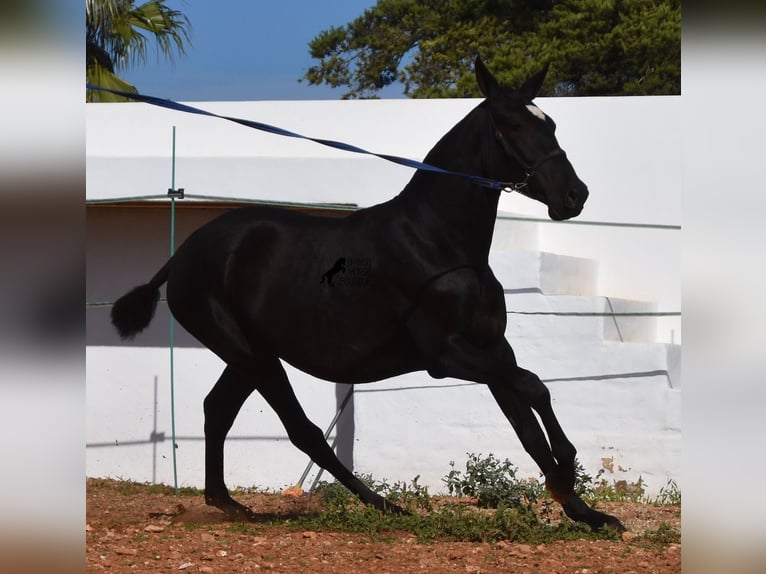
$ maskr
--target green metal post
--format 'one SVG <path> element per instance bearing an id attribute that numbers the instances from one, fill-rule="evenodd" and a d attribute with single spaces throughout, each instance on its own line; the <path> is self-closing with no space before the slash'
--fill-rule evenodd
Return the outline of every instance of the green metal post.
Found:
<path id="1" fill-rule="evenodd" d="M 179 492 L 178 486 L 177 471 L 175 416 L 174 383 L 174 318 L 171 312 L 169 324 L 170 376 L 171 410 L 171 428 L 172 450 L 174 485 L 175 495 Z M 175 194 L 176 190 L 175 183 L 176 140 L 176 126 L 173 126 L 172 133 L 172 165 L 171 188 L 171 210 L 170 233 L 170 256 L 172 257 L 174 253 L 175 239 Z"/>

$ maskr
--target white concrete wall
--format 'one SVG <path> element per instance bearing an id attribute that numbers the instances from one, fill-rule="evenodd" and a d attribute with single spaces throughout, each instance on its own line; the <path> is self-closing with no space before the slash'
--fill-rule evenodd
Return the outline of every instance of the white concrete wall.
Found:
<path id="1" fill-rule="evenodd" d="M 193 194 L 307 202 L 348 202 L 366 206 L 389 198 L 405 185 L 412 171 L 374 158 L 359 157 L 306 142 L 264 134 L 225 122 L 132 104 L 88 105 L 87 175 L 89 200 L 164 194 L 170 185 L 171 125 L 178 125 L 176 185 Z M 601 466 L 601 458 L 614 457 L 615 478 L 644 478 L 655 493 L 670 478 L 680 479 L 680 379 L 671 374 L 678 349 L 661 344 L 615 343 L 604 320 L 514 318 L 507 333 L 521 362 L 548 381 L 560 419 L 592 474 Z M 421 475 L 421 482 L 437 492 L 451 459 L 462 465 L 467 451 L 509 457 L 525 474 L 537 475 L 533 465 L 485 389 L 457 381 L 434 381 L 420 373 L 358 388 L 337 432 L 340 456 L 356 469 L 393 482 Z M 680 199 L 679 98 L 663 98 L 593 98 L 540 100 L 539 105 L 557 121 L 559 139 L 591 192 L 582 220 L 681 224 Z M 513 296 L 509 303 L 529 310 L 559 308 L 592 310 L 603 307 L 603 296 L 645 300 L 660 311 L 680 311 L 680 232 L 550 224 L 506 222 L 499 224 L 494 249 L 528 250 L 530 265 L 504 264 L 502 250 L 493 254 L 506 287 L 547 286 L 545 291 L 579 297 Z M 108 324 L 108 308 L 88 309 L 87 383 L 88 401 L 87 474 L 172 483 L 166 306 L 161 305 L 152 327 L 129 346 L 119 342 Z M 474 100 L 398 101 L 207 103 L 202 108 L 274 124 L 310 135 L 346 141 L 371 150 L 421 159 L 436 140 L 478 102 Z M 152 275 L 167 255 L 167 211 L 104 209 L 89 212 L 87 301 L 108 301 Z M 309 460 L 287 441 L 284 430 L 260 397 L 254 396 L 244 406 L 226 446 L 228 484 L 281 488 L 297 481 Z M 178 462 L 180 484 L 203 485 L 202 400 L 224 366 L 180 329 L 175 353 Z M 297 393 L 312 420 L 325 429 L 346 387 L 326 384 L 288 368 Z M 503 196 L 501 210 L 536 217 L 544 216 L 543 208 L 524 197 Z M 657 342 L 681 342 L 680 319 L 665 319 L 652 324 Z M 179 238 L 212 214 L 192 209 L 179 217 Z M 536 254 L 539 250 L 590 259 L 581 265 Z"/>

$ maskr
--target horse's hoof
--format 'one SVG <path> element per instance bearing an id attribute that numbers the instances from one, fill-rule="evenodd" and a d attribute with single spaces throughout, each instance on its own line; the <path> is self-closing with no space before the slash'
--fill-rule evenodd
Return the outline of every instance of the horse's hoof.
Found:
<path id="1" fill-rule="evenodd" d="M 223 509 L 229 519 L 233 521 L 256 522 L 259 516 L 249 508 L 243 505 L 239 507 L 234 509 Z"/>
<path id="2" fill-rule="evenodd" d="M 620 520 L 613 516 L 607 515 L 606 516 L 605 526 L 613 529 L 618 533 L 622 533 L 627 531 L 627 528 L 622 524 Z"/>
<path id="3" fill-rule="evenodd" d="M 395 504 L 391 503 L 387 503 L 385 507 L 384 506 L 384 511 L 388 512 L 389 514 L 402 516 L 406 516 L 411 515 L 411 512 Z"/>
<path id="4" fill-rule="evenodd" d="M 206 499 L 206 504 L 213 506 L 224 512 L 228 520 L 235 521 L 240 521 L 255 522 L 258 515 L 246 506 L 230 498 L 226 500 L 222 500 Z"/>
<path id="5" fill-rule="evenodd" d="M 616 531 L 618 533 L 622 533 L 628 531 L 618 518 L 607 514 L 598 512 L 597 520 L 590 521 L 590 526 L 594 531 L 606 527 Z"/>

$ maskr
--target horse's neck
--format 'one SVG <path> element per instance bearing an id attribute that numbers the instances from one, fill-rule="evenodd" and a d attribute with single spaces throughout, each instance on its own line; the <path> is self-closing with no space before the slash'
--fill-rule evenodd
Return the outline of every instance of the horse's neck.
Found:
<path id="1" fill-rule="evenodd" d="M 464 248 L 479 256 L 487 256 L 495 223 L 499 193 L 478 186 L 459 176 L 447 176 L 418 170 L 400 195 L 408 204 L 422 233 L 446 238 L 459 249 Z M 482 158 L 487 151 L 487 138 L 489 134 L 489 123 L 482 106 L 475 109 L 449 131 L 434 147 L 425 158 L 425 163 L 453 171 L 474 175 L 485 176 Z"/>

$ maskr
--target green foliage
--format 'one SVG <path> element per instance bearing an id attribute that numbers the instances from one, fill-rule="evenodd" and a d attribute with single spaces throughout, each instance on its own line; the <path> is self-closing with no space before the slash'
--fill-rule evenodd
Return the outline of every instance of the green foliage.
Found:
<path id="1" fill-rule="evenodd" d="M 668 545 L 681 543 L 681 532 L 667 523 L 663 523 L 654 531 L 648 531 L 642 534 L 637 542 L 641 543 L 642 542 L 649 546 L 656 547 L 663 547 Z"/>
<path id="2" fill-rule="evenodd" d="M 465 472 L 456 470 L 454 461 L 449 462 L 452 469 L 444 478 L 449 494 L 456 496 L 467 496 L 476 498 L 478 506 L 485 508 L 497 508 L 501 505 L 513 508 L 522 508 L 536 501 L 544 494 L 544 488 L 536 481 L 522 481 L 516 478 L 517 468 L 507 459 L 500 461 L 490 454 L 486 458 L 482 458 L 480 454 L 468 453 Z"/>
<path id="3" fill-rule="evenodd" d="M 176 494 L 175 489 L 171 486 L 163 484 L 154 484 L 146 482 L 144 483 L 132 481 L 121 481 L 117 487 L 117 492 L 126 496 L 134 496 L 140 493 L 158 494 L 165 495 Z M 177 494 L 180 496 L 199 496 L 203 494 L 203 490 L 193 487 L 179 487 Z"/>
<path id="4" fill-rule="evenodd" d="M 412 532 L 421 543 L 436 540 L 446 540 L 480 542 L 494 542 L 498 540 L 511 540 L 529 543 L 542 543 L 558 540 L 615 538 L 616 534 L 608 529 L 594 533 L 587 526 L 569 521 L 562 521 L 554 526 L 539 520 L 531 506 L 523 504 L 513 507 L 500 502 L 495 510 L 484 510 L 450 501 L 436 505 L 424 487 L 417 485 L 417 477 L 408 484 L 373 480 L 369 475 L 359 477 L 375 491 L 408 510 L 409 514 L 399 515 L 389 514 L 364 505 L 339 483 L 320 483 L 314 491 L 324 503 L 324 511 L 318 514 L 302 517 L 291 524 L 296 529 L 330 530 L 365 534 L 374 540 L 386 540 L 392 532 L 403 531 Z M 482 476 L 502 475 L 513 469 L 506 461 L 502 463 L 490 456 L 489 463 L 472 454 L 478 466 L 486 470 Z M 476 485 L 481 481 L 474 465 L 468 472 Z"/>
<path id="5" fill-rule="evenodd" d="M 539 49 L 551 63 L 556 75 L 554 83 L 549 83 L 552 95 L 639 95 L 680 94 L 681 71 L 680 66 L 681 44 L 680 0 L 567 0 L 554 7 L 551 18 L 541 26 L 539 37 L 535 39 Z"/>
<path id="6" fill-rule="evenodd" d="M 577 458 L 575 464 L 575 484 L 574 489 L 577 494 L 587 502 L 592 503 L 600 501 L 625 502 L 640 502 L 644 500 L 645 489 L 643 480 L 640 476 L 637 481 L 632 483 L 622 480 L 614 480 L 610 482 L 602 477 L 605 471 L 602 467 L 594 477 L 587 473 Z"/>
<path id="7" fill-rule="evenodd" d="M 633 502 L 648 503 L 658 505 L 681 505 L 681 492 L 675 480 L 669 479 L 664 487 L 660 488 L 658 495 L 654 498 L 646 497 L 645 484 L 641 476 L 634 482 L 629 482 L 625 480 L 614 480 L 610 482 L 603 477 L 604 469 L 600 469 L 594 477 L 587 473 L 578 460 L 575 461 L 575 492 L 588 503 L 596 503 L 600 501 L 623 502 Z"/>
<path id="8" fill-rule="evenodd" d="M 500 540 L 509 540 L 532 544 L 548 543 L 555 540 L 604 539 L 615 539 L 617 534 L 609 529 L 594 532 L 586 525 L 569 521 L 562 521 L 554 526 L 541 522 L 531 508 L 510 508 L 502 505 L 493 511 L 482 511 L 469 507 L 448 504 L 437 509 L 428 515 L 419 517 L 413 530 L 421 542 L 439 539 L 476 542 L 494 542 Z"/>
<path id="9" fill-rule="evenodd" d="M 385 479 L 378 481 L 368 474 L 358 476 L 370 489 L 395 504 L 411 512 L 419 510 L 431 511 L 431 498 L 426 487 L 418 484 L 419 476 L 414 477 L 410 483 L 402 482 L 388 483 Z M 337 481 L 330 483 L 323 481 L 316 486 L 314 491 L 327 505 L 334 508 L 347 506 L 358 500 L 348 489 Z"/>
<path id="10" fill-rule="evenodd" d="M 135 88 L 116 73 L 133 66 L 145 63 L 150 39 L 156 44 L 158 53 L 171 60 L 175 54 L 185 55 L 185 45 L 190 41 L 187 28 L 191 25 L 188 20 L 181 12 L 166 7 L 165 0 L 148 0 L 136 7 L 135 0 L 86 0 L 86 77 L 88 82 L 105 87 L 135 93 Z M 87 101 L 125 101 L 122 97 L 107 93 L 88 90 L 86 95 Z"/>
<path id="11" fill-rule="evenodd" d="M 669 478 L 666 485 L 660 489 L 658 496 L 653 500 L 651 502 L 657 505 L 672 505 L 681 506 L 681 492 L 676 482 Z"/>
<path id="12" fill-rule="evenodd" d="M 411 97 L 461 97 L 480 96 L 472 71 L 473 58 L 479 53 L 504 85 L 519 86 L 525 78 L 548 62 L 552 65 L 541 95 L 639 95 L 680 93 L 680 0 L 565 0 L 553 3 L 541 0 L 378 0 L 377 4 L 346 25 L 322 31 L 309 44 L 310 55 L 320 62 L 308 70 L 304 78 L 311 84 L 323 84 L 349 88 L 343 98 L 375 97 L 380 89 L 397 81 L 403 83 L 405 94 Z"/>

